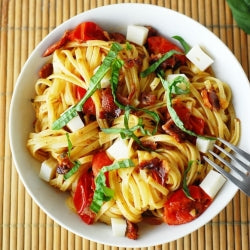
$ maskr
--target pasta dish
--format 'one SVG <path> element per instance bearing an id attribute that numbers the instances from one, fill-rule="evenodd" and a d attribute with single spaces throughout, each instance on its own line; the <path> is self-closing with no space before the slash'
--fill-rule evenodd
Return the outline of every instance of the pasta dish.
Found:
<path id="1" fill-rule="evenodd" d="M 185 56 L 190 49 L 184 39 L 177 37 L 169 39 L 161 36 L 151 27 L 140 27 L 148 30 L 146 41 L 142 44 L 130 41 L 124 35 L 117 33 L 108 33 L 93 22 L 84 22 L 74 29 L 66 32 L 60 40 L 48 48 L 44 55 L 48 57 L 48 61 L 39 72 L 39 78 L 35 84 L 35 96 L 32 102 L 35 113 L 34 130 L 30 133 L 27 143 L 28 151 L 40 162 L 49 184 L 70 195 L 66 204 L 80 216 L 85 223 L 92 224 L 98 221 L 111 225 L 113 220 L 120 219 L 126 222 L 126 236 L 133 239 L 138 238 L 138 222 L 145 221 L 152 224 L 166 223 L 172 225 L 189 222 L 199 216 L 210 204 L 213 198 L 202 191 L 199 185 L 212 168 L 201 158 L 205 154 L 212 159 L 212 155 L 207 152 L 202 152 L 197 145 L 197 140 L 212 141 L 218 136 L 234 144 L 238 142 L 240 135 L 240 123 L 235 114 L 231 100 L 232 94 L 229 86 L 215 76 L 210 66 L 202 70 Z M 178 214 L 181 209 L 181 201 L 185 203 L 183 197 L 193 204 L 191 210 L 185 211 L 185 215 L 178 219 Z M 176 45 L 180 41 L 180 46 Z"/>

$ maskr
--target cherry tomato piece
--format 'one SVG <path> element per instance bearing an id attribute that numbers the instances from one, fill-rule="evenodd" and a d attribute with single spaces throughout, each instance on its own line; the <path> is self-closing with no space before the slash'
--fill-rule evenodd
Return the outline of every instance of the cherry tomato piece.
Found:
<path id="1" fill-rule="evenodd" d="M 183 224 L 189 222 L 193 220 L 202 214 L 212 202 L 212 198 L 205 193 L 201 187 L 192 185 L 188 187 L 190 194 L 193 199 L 188 198 L 184 192 L 182 188 L 173 193 L 167 201 L 164 206 L 164 220 L 167 224 L 172 225 L 176 225 Z"/>
<path id="2" fill-rule="evenodd" d="M 90 205 L 93 199 L 94 191 L 94 177 L 92 171 L 87 171 L 85 174 L 84 172 L 80 178 L 79 178 L 75 193 L 74 194 L 73 201 L 78 214 L 85 223 L 89 224 L 93 224 L 95 219 L 95 213 L 90 209 Z"/>
<path id="3" fill-rule="evenodd" d="M 175 50 L 179 52 L 184 53 L 179 47 L 170 41 L 165 38 L 161 36 L 152 36 L 147 39 L 148 48 L 150 52 L 156 55 L 159 54 L 164 54 L 171 50 Z M 181 64 L 185 64 L 186 60 L 186 59 L 185 55 L 181 55 L 175 54 L 174 56 L 168 59 L 169 63 L 169 64 L 173 64 L 171 66 L 175 66 L 173 65 L 176 61 L 180 62 Z"/>
<path id="4" fill-rule="evenodd" d="M 93 155 L 92 164 L 92 168 L 94 176 L 98 176 L 97 175 L 101 169 L 105 166 L 108 166 L 112 164 L 113 162 L 109 157 L 106 152 L 107 151 L 100 151 L 98 152 Z"/>
<path id="5" fill-rule="evenodd" d="M 96 23 L 92 22 L 82 22 L 84 23 L 80 23 L 75 29 L 70 32 L 69 36 L 69 40 L 72 41 L 82 42 L 90 40 L 107 40 L 101 27 L 99 27 Z"/>
<path id="6" fill-rule="evenodd" d="M 180 102 L 176 102 L 173 106 L 178 116 L 184 124 L 185 128 L 190 130 L 200 135 L 204 135 L 205 125 L 205 121 L 201 118 L 195 116 L 191 114 L 190 110 L 183 104 Z"/>
<path id="7" fill-rule="evenodd" d="M 92 40 L 107 40 L 107 39 L 103 30 L 96 23 L 92 22 L 84 22 L 79 24 L 76 28 L 70 31 L 65 31 L 64 35 L 56 42 L 47 48 L 43 55 L 45 57 L 51 55 L 56 49 L 60 49 L 62 47 L 69 41 L 75 41 L 80 43 L 85 41 Z"/>

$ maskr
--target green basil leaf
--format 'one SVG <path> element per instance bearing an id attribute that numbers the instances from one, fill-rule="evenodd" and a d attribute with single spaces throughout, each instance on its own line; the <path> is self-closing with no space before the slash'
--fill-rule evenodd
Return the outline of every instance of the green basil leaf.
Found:
<path id="1" fill-rule="evenodd" d="M 189 44 L 180 36 L 176 36 L 178 35 L 172 37 L 177 40 L 181 43 L 181 44 L 185 52 L 185 54 L 187 54 L 191 48 Z"/>
<path id="2" fill-rule="evenodd" d="M 111 189 L 106 186 L 106 178 L 104 173 L 110 171 L 122 168 L 134 167 L 134 162 L 130 159 L 126 159 L 124 160 L 115 162 L 112 164 L 108 166 L 104 166 L 100 171 L 97 176 L 95 180 L 95 183 L 96 187 L 94 193 L 92 202 L 90 206 L 90 209 L 96 213 L 98 213 L 102 205 L 105 201 L 108 201 L 114 197 L 114 190 Z"/>
<path id="3" fill-rule="evenodd" d="M 188 162 L 188 166 L 184 172 L 183 181 L 183 190 L 185 194 L 189 199 L 194 200 L 190 194 L 187 184 L 187 175 L 191 168 L 194 161 L 193 160 Z"/>
<path id="4" fill-rule="evenodd" d="M 147 68 L 147 69 L 140 73 L 141 77 L 145 77 L 152 73 L 156 71 L 156 70 L 161 64 L 162 63 L 169 58 L 175 54 L 183 54 L 180 52 L 175 50 L 171 50 L 166 53 L 158 60 Z"/>
<path id="5" fill-rule="evenodd" d="M 70 154 L 73 147 L 72 143 L 69 137 L 69 133 L 66 133 L 66 135 L 68 146 L 68 152 L 67 153 L 69 158 L 70 158 Z"/>
<path id="6" fill-rule="evenodd" d="M 242 29 L 248 34 L 250 34 L 250 0 L 227 0 L 227 2 L 232 12 L 234 18 L 238 26 Z"/>
<path id="7" fill-rule="evenodd" d="M 177 76 L 170 84 L 172 85 L 172 93 L 175 94 L 179 94 L 177 95 L 184 94 L 188 94 L 190 91 L 190 86 L 189 81 L 187 81 L 185 77 L 181 76 Z"/>
<path id="8" fill-rule="evenodd" d="M 78 170 L 81 165 L 82 164 L 78 161 L 75 161 L 73 167 L 69 170 L 71 171 L 69 171 L 65 174 L 64 175 L 64 180 L 68 179 L 69 178 L 78 171 Z"/>

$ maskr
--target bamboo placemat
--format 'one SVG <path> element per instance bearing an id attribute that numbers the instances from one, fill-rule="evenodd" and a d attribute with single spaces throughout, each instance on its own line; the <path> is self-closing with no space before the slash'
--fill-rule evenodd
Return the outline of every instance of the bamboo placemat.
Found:
<path id="1" fill-rule="evenodd" d="M 106 246 L 87 240 L 75 235 L 61 227 L 40 210 L 27 193 L 18 176 L 12 161 L 8 138 L 8 121 L 9 107 L 15 82 L 24 63 L 35 46 L 54 28 L 69 18 L 84 11 L 104 5 L 129 2 L 154 4 L 176 10 L 187 15 L 198 21 L 217 35 L 232 51 L 240 62 L 249 79 L 250 77 L 250 37 L 238 28 L 232 17 L 230 9 L 224 0 L 147 0 L 143 1 L 97 0 L 0 0 L 1 25 L 0 34 L 0 101 L 1 113 L 0 130 L 2 142 L 0 146 L 0 202 L 0 239 L 0 249 L 6 250 L 23 249 L 81 249 L 114 250 L 129 249 Z M 223 211 L 210 222 L 198 230 L 185 237 L 167 244 L 142 249 L 147 250 L 159 249 L 170 250 L 187 250 L 214 249 L 218 250 L 233 249 L 239 249 L 246 250 L 250 249 L 250 199 L 239 191 L 234 198 Z"/>

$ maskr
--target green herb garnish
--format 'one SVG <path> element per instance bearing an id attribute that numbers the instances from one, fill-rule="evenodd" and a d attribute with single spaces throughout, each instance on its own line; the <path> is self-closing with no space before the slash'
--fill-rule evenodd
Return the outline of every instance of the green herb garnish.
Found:
<path id="1" fill-rule="evenodd" d="M 193 160 L 188 162 L 188 166 L 184 172 L 183 181 L 183 190 L 185 194 L 189 199 L 194 200 L 190 194 L 187 183 L 187 175 L 191 168 L 194 161 Z"/>
<path id="2" fill-rule="evenodd" d="M 150 65 L 147 69 L 140 73 L 141 77 L 145 77 L 152 73 L 156 71 L 157 69 L 161 64 L 162 63 L 169 58 L 175 54 L 183 54 L 180 52 L 175 50 L 171 50 L 166 53 L 158 60 L 154 63 Z"/>
<path id="3" fill-rule="evenodd" d="M 120 59 L 115 59 L 112 64 L 111 67 L 111 77 L 110 81 L 111 85 L 111 89 L 115 104 L 121 109 L 125 110 L 125 106 L 118 101 L 117 98 L 116 93 L 118 86 L 119 78 L 119 74 L 120 70 L 124 64 L 124 61 Z"/>
<path id="4" fill-rule="evenodd" d="M 128 50 L 132 50 L 132 46 L 127 40 L 126 45 L 126 49 Z"/>
<path id="5" fill-rule="evenodd" d="M 134 167 L 134 162 L 130 159 L 126 159 L 121 161 L 115 162 L 112 164 L 108 166 L 103 167 L 98 174 L 95 180 L 95 192 L 94 190 L 93 200 L 90 206 L 90 209 L 96 213 L 98 213 L 102 205 L 105 201 L 108 201 L 114 197 L 114 190 L 113 190 L 106 186 L 106 181 L 105 172 L 116 170 L 121 168 L 125 168 Z"/>
<path id="6" fill-rule="evenodd" d="M 75 173 L 76 173 L 79 168 L 81 164 L 79 161 L 71 161 L 70 158 L 71 151 L 73 147 L 73 146 L 68 133 L 66 133 L 66 136 L 68 145 L 68 149 L 67 154 L 69 158 L 69 159 L 73 165 L 73 167 L 65 174 L 64 175 L 64 180 L 68 179 L 69 178 Z"/>
<path id="7" fill-rule="evenodd" d="M 184 50 L 185 54 L 187 54 L 191 48 L 187 42 L 180 36 L 176 36 L 178 35 L 172 37 L 177 40 L 181 43 L 181 44 Z"/>
<path id="8" fill-rule="evenodd" d="M 74 161 L 73 164 L 74 164 L 72 168 L 65 174 L 64 175 L 64 180 L 68 179 L 69 178 L 75 173 L 76 173 L 81 165 L 82 164 L 78 161 Z"/>
<path id="9" fill-rule="evenodd" d="M 71 151 L 73 147 L 72 143 L 69 137 L 69 133 L 66 133 L 67 142 L 68 146 L 68 149 L 67 154 L 70 159 L 70 157 Z"/>
<path id="10" fill-rule="evenodd" d="M 238 26 L 242 29 L 248 34 L 250 34 L 250 0 L 226 0 L 232 12 L 233 16 Z"/>
<path id="11" fill-rule="evenodd" d="M 140 140 L 135 134 L 136 131 L 139 130 L 141 131 L 143 135 L 152 135 L 149 131 L 144 129 L 143 119 L 141 118 L 138 119 L 138 122 L 136 126 L 130 127 L 128 126 L 128 122 L 130 111 L 131 111 L 129 107 L 128 106 L 125 110 L 124 117 L 124 128 L 104 128 L 101 130 L 105 133 L 110 134 L 120 134 L 122 139 L 127 139 L 131 138 L 143 149 L 147 151 L 149 150 L 149 149 L 143 146 Z"/>
<path id="12" fill-rule="evenodd" d="M 113 43 L 106 57 L 105 57 L 103 62 L 95 74 L 91 77 L 89 87 L 86 93 L 79 103 L 75 105 L 62 114 L 60 118 L 55 121 L 52 125 L 52 129 L 57 130 L 63 127 L 72 119 L 77 116 L 78 112 L 82 111 L 82 107 L 89 97 L 91 97 L 98 87 L 101 80 L 103 78 L 110 68 L 118 53 L 122 48 L 122 46 L 118 43 Z"/>

